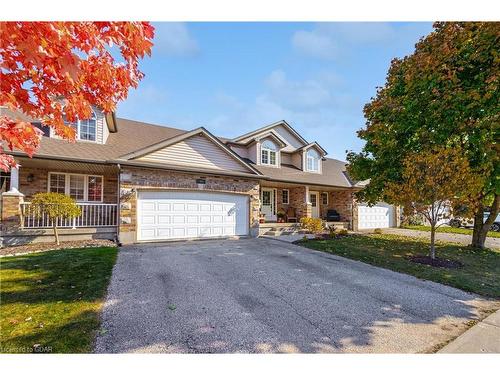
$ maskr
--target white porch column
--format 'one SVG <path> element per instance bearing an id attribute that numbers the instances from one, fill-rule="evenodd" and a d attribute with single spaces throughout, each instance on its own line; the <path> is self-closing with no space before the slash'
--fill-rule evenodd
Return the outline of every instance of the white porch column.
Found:
<path id="1" fill-rule="evenodd" d="M 305 202 L 308 204 L 312 203 L 310 201 L 309 186 L 306 185 L 305 188 Z"/>
<path id="2" fill-rule="evenodd" d="M 20 165 L 16 165 L 18 166 L 11 168 L 10 185 L 9 193 L 19 193 L 19 171 Z"/>

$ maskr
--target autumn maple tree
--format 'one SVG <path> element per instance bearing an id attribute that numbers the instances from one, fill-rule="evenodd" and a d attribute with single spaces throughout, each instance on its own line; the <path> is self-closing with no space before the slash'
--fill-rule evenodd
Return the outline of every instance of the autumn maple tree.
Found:
<path id="1" fill-rule="evenodd" d="M 115 110 L 117 102 L 126 98 L 130 87 L 136 88 L 143 75 L 138 66 L 139 59 L 151 53 L 154 26 L 147 22 L 0 22 L 0 104 L 23 116 L 0 116 L 0 143 L 11 150 L 17 149 L 31 156 L 35 153 L 40 141 L 40 131 L 28 119 L 35 119 L 44 125 L 53 128 L 56 134 L 71 141 L 75 139 L 75 132 L 72 127 L 65 125 L 65 119 L 70 122 L 91 117 L 91 106 L 97 106 L 105 112 L 111 112 Z M 4 153 L 2 148 L 0 152 L 0 168 L 6 171 L 15 165 L 14 158 Z"/>
<path id="2" fill-rule="evenodd" d="M 402 179 L 397 182 L 389 182 L 385 188 L 388 199 L 392 202 L 402 206 L 406 215 L 422 215 L 430 225 L 430 250 L 429 255 L 431 259 L 435 259 L 435 231 L 441 221 L 450 217 L 453 209 L 459 207 L 462 215 L 469 216 L 473 214 L 478 203 L 477 198 L 483 183 L 480 176 L 472 171 L 468 160 L 459 147 L 435 147 L 430 150 L 408 154 L 403 161 Z"/>
<path id="3" fill-rule="evenodd" d="M 481 177 L 483 185 L 476 198 L 478 202 L 474 215 L 475 222 L 472 245 L 476 247 L 484 247 L 487 231 L 499 212 L 500 202 L 500 154 L 497 140 L 500 121 L 500 23 L 490 22 L 436 22 L 432 32 L 417 43 L 413 53 L 401 59 L 394 59 L 391 63 L 384 86 L 379 88 L 376 95 L 365 107 L 366 128 L 359 131 L 358 136 L 366 142 L 361 153 L 348 153 L 349 171 L 352 177 L 358 180 L 370 180 L 368 186 L 357 197 L 369 203 L 390 199 L 387 194 L 387 184 L 403 182 L 405 166 L 404 161 L 408 155 L 431 149 L 437 146 L 460 147 L 474 174 Z M 491 208 L 487 221 L 483 219 L 486 205 Z"/>

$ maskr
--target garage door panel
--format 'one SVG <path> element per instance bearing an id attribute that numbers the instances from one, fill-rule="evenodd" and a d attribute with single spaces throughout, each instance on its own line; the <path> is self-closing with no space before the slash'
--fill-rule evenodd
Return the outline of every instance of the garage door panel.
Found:
<path id="1" fill-rule="evenodd" d="M 154 211 L 155 209 L 155 202 L 152 202 L 145 201 L 141 202 L 141 209 L 146 210 Z"/>
<path id="2" fill-rule="evenodd" d="M 141 224 L 147 224 L 145 225 L 151 224 L 155 224 L 155 215 L 143 215 L 141 218 Z"/>
<path id="3" fill-rule="evenodd" d="M 249 218 L 248 197 L 243 195 L 231 194 L 224 194 L 205 192 L 140 192 L 138 207 L 138 240 L 151 240 L 174 239 L 239 235 L 248 235 L 248 222 Z"/>
<path id="4" fill-rule="evenodd" d="M 386 203 L 381 202 L 371 207 L 365 204 L 360 204 L 358 207 L 358 225 L 359 229 L 364 229 L 387 228 L 393 226 L 394 207 Z"/>
<path id="5" fill-rule="evenodd" d="M 158 224 L 170 224 L 171 222 L 171 217 L 166 215 L 165 215 L 162 214 L 157 216 L 158 220 Z"/>
<path id="6" fill-rule="evenodd" d="M 171 210 L 171 205 L 168 203 L 166 203 L 158 202 L 157 206 L 157 210 L 167 212 Z"/>

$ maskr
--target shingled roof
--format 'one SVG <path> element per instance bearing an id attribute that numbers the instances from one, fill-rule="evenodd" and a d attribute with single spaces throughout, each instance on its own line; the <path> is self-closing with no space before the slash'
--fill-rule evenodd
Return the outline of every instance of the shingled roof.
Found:
<path id="1" fill-rule="evenodd" d="M 106 163 L 112 162 L 122 157 L 122 156 L 155 144 L 161 141 L 187 133 L 189 131 L 170 127 L 157 125 L 121 118 L 116 118 L 116 124 L 119 131 L 109 134 L 106 144 L 80 141 L 75 143 L 71 143 L 65 140 L 54 138 L 42 137 L 40 148 L 37 152 L 36 157 L 41 158 L 50 158 L 66 160 Z M 337 159 L 324 158 L 321 174 L 305 172 L 291 165 L 283 164 L 278 168 L 257 165 L 247 160 L 250 165 L 263 175 L 258 177 L 275 181 L 339 187 L 355 187 L 354 183 L 350 181 L 346 171 L 346 163 Z M 216 137 L 224 143 L 229 140 L 222 137 Z M 13 154 L 24 155 L 18 151 Z M 22 119 L 26 121 L 31 121 L 27 118 Z"/>

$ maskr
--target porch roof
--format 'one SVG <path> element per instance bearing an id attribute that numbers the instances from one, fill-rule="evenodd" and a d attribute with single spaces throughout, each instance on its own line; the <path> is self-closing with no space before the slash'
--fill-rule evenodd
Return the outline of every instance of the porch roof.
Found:
<path id="1" fill-rule="evenodd" d="M 315 173 L 305 172 L 292 165 L 282 164 L 280 168 L 261 166 L 263 165 L 255 165 L 253 166 L 266 176 L 272 181 L 303 184 L 308 185 L 317 185 L 335 187 L 352 188 L 353 186 L 347 176 L 346 167 L 346 163 L 338 160 L 325 158 L 322 166 L 323 170 L 322 173 Z"/>

